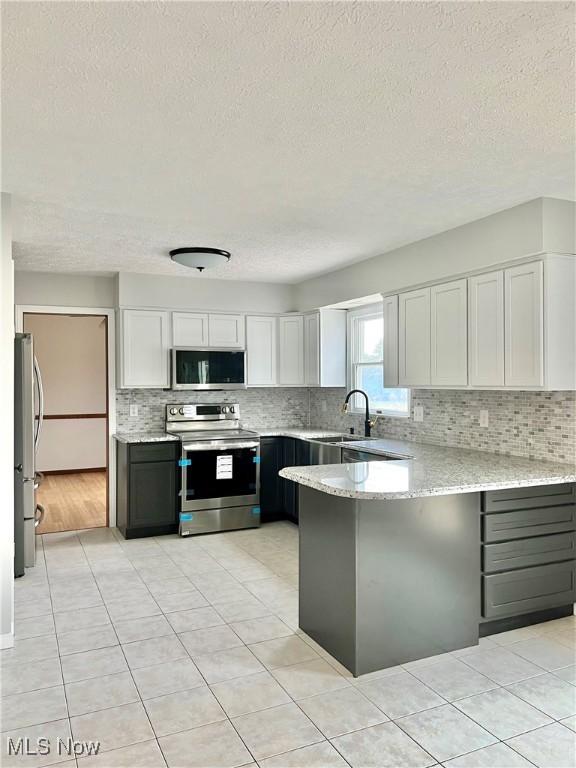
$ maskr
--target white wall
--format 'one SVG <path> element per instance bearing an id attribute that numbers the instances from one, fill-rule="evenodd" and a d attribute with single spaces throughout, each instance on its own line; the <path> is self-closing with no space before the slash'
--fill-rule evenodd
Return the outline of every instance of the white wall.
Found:
<path id="1" fill-rule="evenodd" d="M 576 205 L 573 201 L 543 198 L 543 237 L 544 245 L 543 250 L 552 252 L 565 253 L 576 253 Z"/>
<path id="2" fill-rule="evenodd" d="M 298 309 L 304 310 L 348 300 L 379 292 L 399 290 L 423 282 L 448 278 L 456 274 L 476 269 L 489 268 L 504 261 L 546 251 L 568 253 L 575 253 L 574 226 L 575 204 L 568 201 L 540 198 L 423 240 L 393 250 L 378 256 L 303 282 L 296 286 L 296 303 Z"/>
<path id="3" fill-rule="evenodd" d="M 225 280 L 214 280 L 207 278 L 187 278 L 130 273 L 121 273 L 112 277 L 88 275 L 18 271 L 15 276 L 15 303 L 19 305 L 93 307 L 156 307 L 180 309 L 199 309 L 247 312 L 279 312 L 290 311 L 295 308 L 295 294 L 293 285 Z"/>
<path id="4" fill-rule="evenodd" d="M 106 464 L 107 428 L 106 419 L 59 419 L 45 421 L 42 432 L 37 458 L 37 468 L 41 472 L 89 469 L 104 469 Z"/>
<path id="5" fill-rule="evenodd" d="M 56 273 L 17 271 L 15 275 L 15 304 L 47 306 L 102 307 L 111 308 L 115 306 L 116 277 L 110 277 Z"/>
<path id="6" fill-rule="evenodd" d="M 42 373 L 46 415 L 106 414 L 107 401 L 106 318 L 97 316 L 71 316 L 63 314 L 24 314 L 24 330 L 33 334 L 35 352 Z M 45 421 L 37 459 L 38 470 L 43 471 L 106 467 L 106 418 L 100 419 L 49 419 Z"/>
<path id="7" fill-rule="evenodd" d="M 14 298 L 11 221 L 11 196 L 2 192 L 1 199 L 0 288 L 0 425 L 0 487 L 2 491 L 2 502 L 0 506 L 0 648 L 12 647 L 14 629 L 13 618 L 14 560 L 14 401 L 14 319 L 13 308 Z"/>
<path id="8" fill-rule="evenodd" d="M 294 289 L 293 285 L 225 280 L 213 280 L 205 278 L 187 278 L 127 273 L 120 273 L 118 277 L 118 304 L 123 307 L 165 307 L 175 309 L 199 309 L 246 312 L 282 312 L 294 309 Z"/>
<path id="9" fill-rule="evenodd" d="M 41 368 L 45 394 L 45 413 L 52 414 L 104 413 L 106 409 L 106 318 L 94 315 L 77 316 L 25 313 L 24 318 L 24 331 L 33 334 L 35 353 Z"/>

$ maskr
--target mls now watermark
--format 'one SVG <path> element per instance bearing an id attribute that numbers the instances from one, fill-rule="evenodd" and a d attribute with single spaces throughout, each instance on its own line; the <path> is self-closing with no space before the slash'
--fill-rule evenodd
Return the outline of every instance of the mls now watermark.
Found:
<path id="1" fill-rule="evenodd" d="M 65 739 L 59 737 L 54 740 L 43 737 L 36 739 L 31 739 L 27 737 L 22 737 L 15 739 L 9 737 L 7 740 L 7 755 L 35 756 L 45 756 L 53 754 L 70 756 L 71 757 L 79 757 L 99 754 L 100 746 L 100 741 L 76 741 L 69 737 Z"/>

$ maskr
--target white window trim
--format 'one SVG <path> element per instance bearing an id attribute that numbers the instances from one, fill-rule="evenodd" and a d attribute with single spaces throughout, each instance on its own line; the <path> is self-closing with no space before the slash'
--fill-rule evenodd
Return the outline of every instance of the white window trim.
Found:
<path id="1" fill-rule="evenodd" d="M 383 323 L 383 305 L 379 303 L 364 306 L 347 312 L 347 378 L 348 392 L 352 389 L 356 388 L 354 373 L 354 365 L 363 365 L 362 363 L 354 363 L 356 349 L 358 344 L 357 331 L 356 332 L 357 325 L 354 321 L 358 318 L 371 315 L 380 315 Z M 408 388 L 408 408 L 406 413 L 400 413 L 394 410 L 376 409 L 370 408 L 370 416 L 381 416 L 393 418 L 409 418 L 411 414 L 411 390 Z M 357 408 L 354 407 L 354 398 L 351 398 L 350 405 L 348 412 L 355 415 L 364 415 L 365 411 L 365 407 Z M 365 363 L 364 365 L 373 365 L 375 363 Z"/>

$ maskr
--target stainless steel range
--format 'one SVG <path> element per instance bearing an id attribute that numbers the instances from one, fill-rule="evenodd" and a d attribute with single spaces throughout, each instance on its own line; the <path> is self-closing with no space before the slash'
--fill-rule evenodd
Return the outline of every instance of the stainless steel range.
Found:
<path id="1" fill-rule="evenodd" d="M 191 405 L 170 405 L 166 407 L 166 431 L 179 437 L 181 442 L 180 536 L 227 530 L 256 527 L 260 525 L 259 490 L 260 468 L 260 442 L 258 433 L 241 428 L 239 404 L 195 404 Z"/>

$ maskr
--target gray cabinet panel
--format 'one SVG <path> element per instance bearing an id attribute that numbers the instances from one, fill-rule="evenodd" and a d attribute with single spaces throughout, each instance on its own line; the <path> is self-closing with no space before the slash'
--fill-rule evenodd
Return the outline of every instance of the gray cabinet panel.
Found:
<path id="1" fill-rule="evenodd" d="M 492 512 L 523 509 L 548 506 L 571 504 L 576 503 L 576 485 L 568 483 L 560 484 L 499 490 L 495 491 L 488 491 L 483 494 L 482 508 L 483 512 Z"/>
<path id="2" fill-rule="evenodd" d="M 484 541 L 488 543 L 541 535 L 567 532 L 576 530 L 576 505 L 566 505 L 540 508 L 524 509 L 496 514 L 483 515 L 483 533 Z"/>
<path id="3" fill-rule="evenodd" d="M 576 562 L 570 561 L 561 563 L 535 567 L 497 574 L 483 576 L 483 617 L 488 618 L 499 618 L 523 614 L 576 602 Z"/>
<path id="4" fill-rule="evenodd" d="M 145 462 L 130 465 L 130 479 L 129 484 L 130 490 L 129 513 L 130 527 L 149 527 L 163 525 L 175 524 L 177 520 L 176 505 L 176 474 L 174 462 Z"/>
<path id="5" fill-rule="evenodd" d="M 166 442 L 162 443 L 130 444 L 129 448 L 130 452 L 130 462 L 148 462 L 169 461 L 173 460 L 176 452 L 176 445 L 180 446 L 175 442 Z"/>
<path id="6" fill-rule="evenodd" d="M 549 535 L 485 545 L 483 547 L 483 572 L 492 573 L 573 559 L 576 553 L 576 534 L 572 533 Z"/>
<path id="7" fill-rule="evenodd" d="M 177 463 L 180 445 L 175 442 L 132 444 L 117 443 L 117 526 L 124 536 L 128 538 L 177 532 L 178 523 L 178 495 L 179 475 Z"/>

